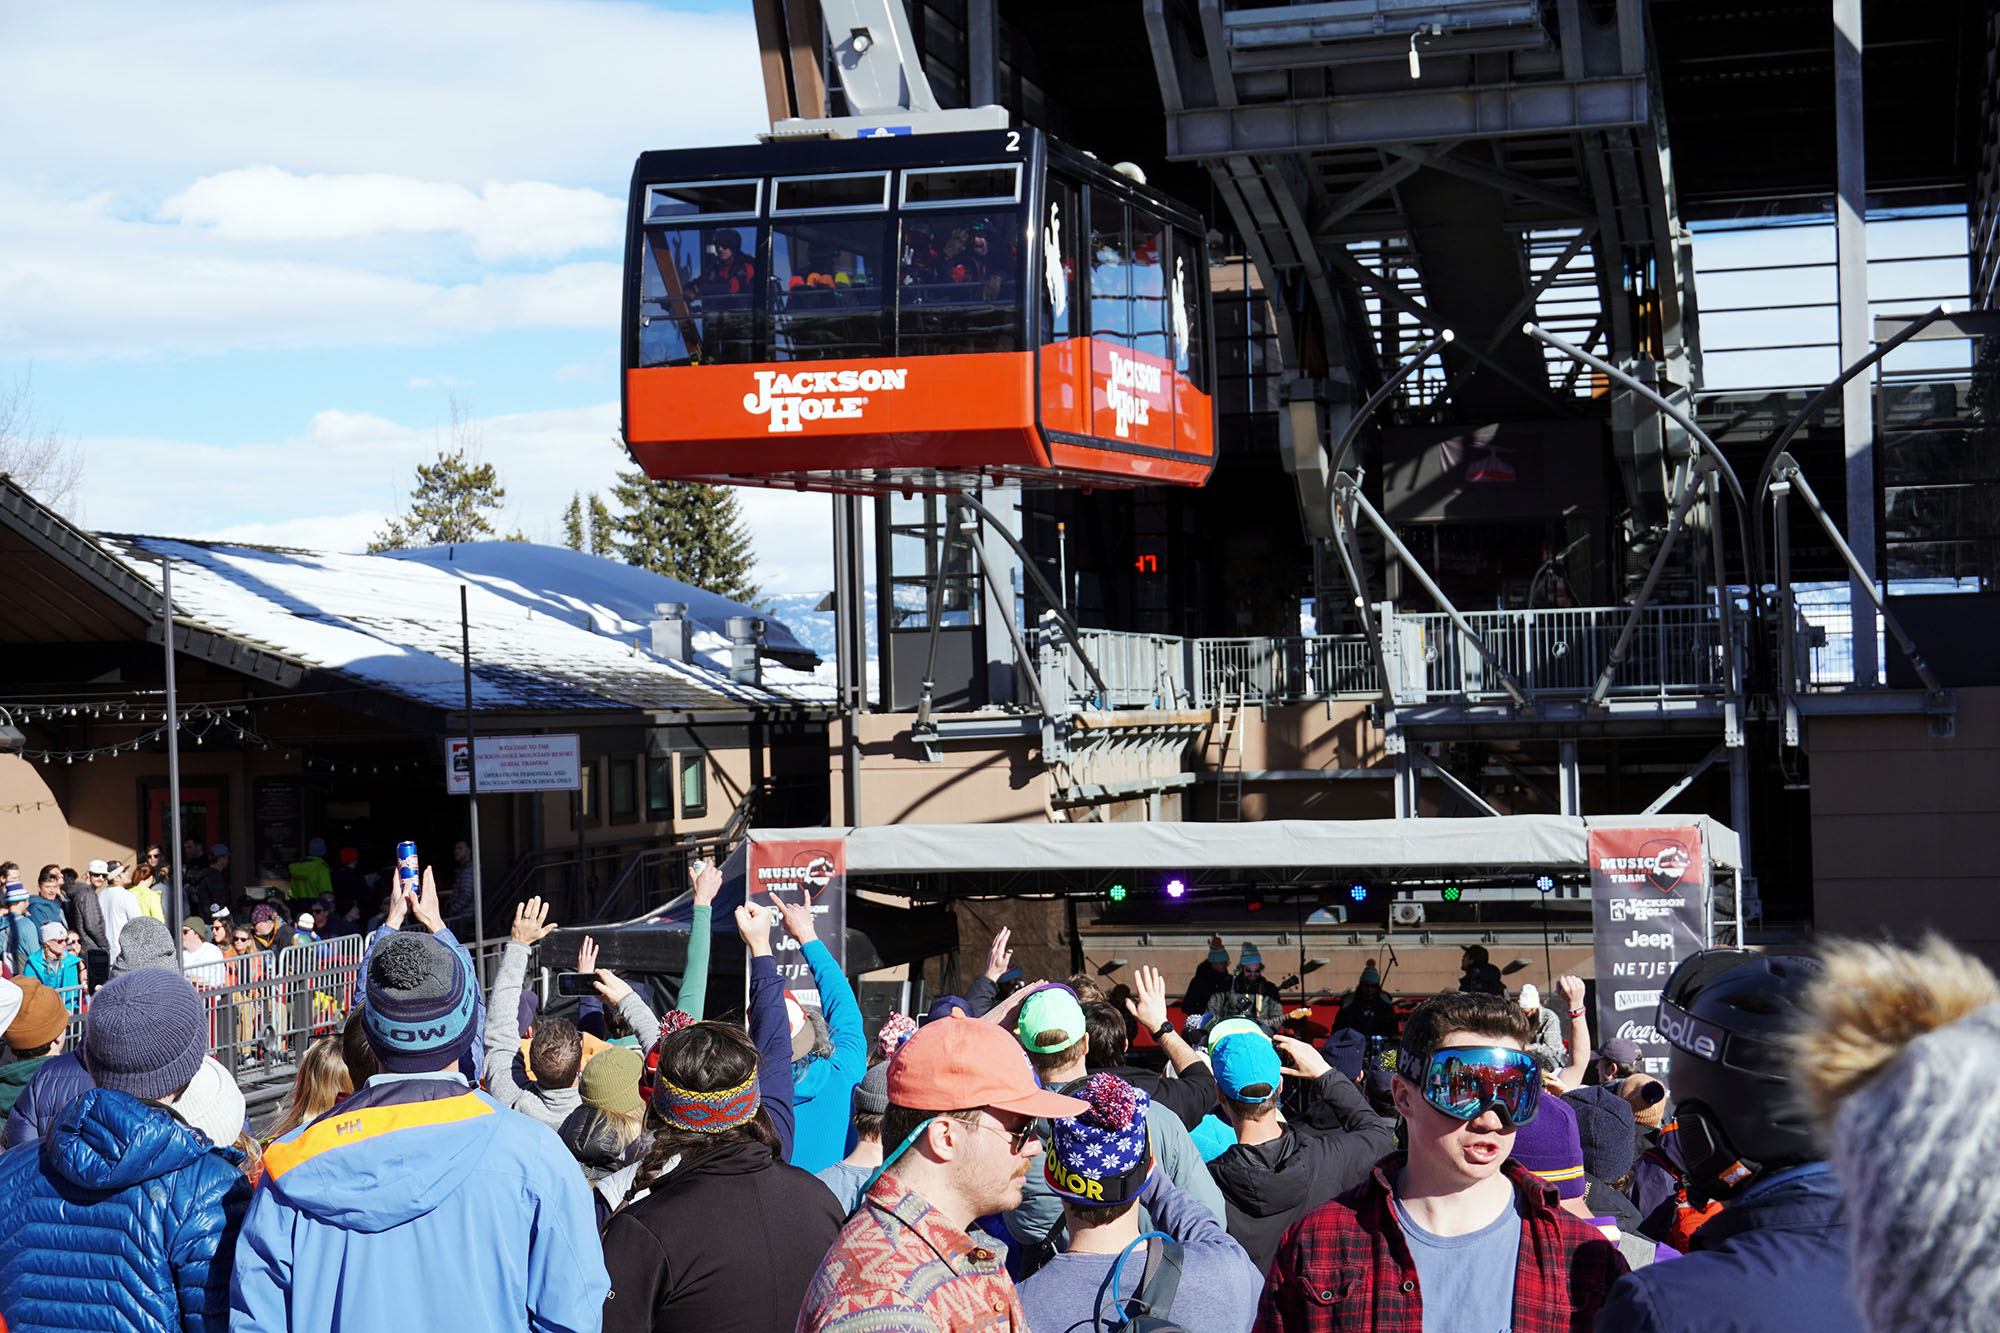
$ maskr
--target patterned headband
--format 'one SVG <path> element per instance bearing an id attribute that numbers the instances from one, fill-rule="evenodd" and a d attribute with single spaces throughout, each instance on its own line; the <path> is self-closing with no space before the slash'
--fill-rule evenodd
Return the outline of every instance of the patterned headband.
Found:
<path id="1" fill-rule="evenodd" d="M 718 1133 L 749 1122 L 756 1114 L 760 1104 L 757 1078 L 755 1073 L 734 1087 L 704 1092 L 681 1087 L 660 1076 L 650 1098 L 654 1109 L 674 1127 L 701 1133 Z"/>

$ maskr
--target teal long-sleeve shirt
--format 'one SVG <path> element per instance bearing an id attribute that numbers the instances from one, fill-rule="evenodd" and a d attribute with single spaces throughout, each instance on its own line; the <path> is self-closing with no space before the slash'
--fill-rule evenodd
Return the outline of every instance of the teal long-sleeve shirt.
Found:
<path id="1" fill-rule="evenodd" d="M 846 1154 L 851 1115 L 852 1090 L 867 1072 L 867 1047 L 861 1012 L 853 991 L 832 954 L 822 942 L 813 939 L 802 950 L 812 974 L 834 1049 L 831 1057 L 813 1057 L 793 1065 L 797 1127 L 791 1163 L 813 1174 L 840 1160 Z"/>

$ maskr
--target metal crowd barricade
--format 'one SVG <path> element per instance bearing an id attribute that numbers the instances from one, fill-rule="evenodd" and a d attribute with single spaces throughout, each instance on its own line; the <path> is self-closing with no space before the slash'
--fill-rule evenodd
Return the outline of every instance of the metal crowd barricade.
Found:
<path id="1" fill-rule="evenodd" d="M 316 1037 L 337 1031 L 354 1002 L 365 942 L 363 936 L 353 935 L 191 966 L 186 973 L 201 995 L 207 1011 L 210 1051 L 233 1075 L 295 1062 Z"/>

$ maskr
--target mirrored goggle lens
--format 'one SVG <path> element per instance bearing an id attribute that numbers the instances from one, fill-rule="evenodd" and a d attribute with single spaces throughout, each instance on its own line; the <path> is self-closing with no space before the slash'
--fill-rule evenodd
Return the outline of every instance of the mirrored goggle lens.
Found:
<path id="1" fill-rule="evenodd" d="M 1495 1107 L 1515 1126 L 1531 1122 L 1538 1110 L 1541 1087 L 1539 1070 L 1531 1056 L 1508 1048 L 1443 1049 L 1433 1056 L 1422 1083 L 1422 1094 L 1427 1102 L 1446 1114 L 1463 1120 L 1474 1120 L 1489 1107 Z"/>

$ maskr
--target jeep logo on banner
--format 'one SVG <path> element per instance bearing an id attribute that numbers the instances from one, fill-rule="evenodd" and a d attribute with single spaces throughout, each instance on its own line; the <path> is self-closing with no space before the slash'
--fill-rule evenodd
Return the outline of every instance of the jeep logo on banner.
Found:
<path id="1" fill-rule="evenodd" d="M 1656 1025 L 1660 989 L 1682 959 L 1708 946 L 1711 884 L 1698 828 L 1592 828 L 1587 835 L 1592 888 L 1599 1044 L 1621 1036 L 1639 1045 L 1647 1072 L 1664 1076 L 1669 1050 Z"/>
<path id="2" fill-rule="evenodd" d="M 818 938 L 831 951 L 837 963 L 845 970 L 845 874 L 844 841 L 837 837 L 823 840 L 750 842 L 748 849 L 745 887 L 750 901 L 768 906 L 774 898 L 783 903 L 810 905 Z M 778 922 L 772 928 L 773 957 L 781 982 L 803 1002 L 818 1004 L 818 992 L 803 953 Z"/>

